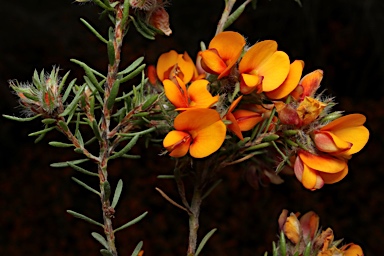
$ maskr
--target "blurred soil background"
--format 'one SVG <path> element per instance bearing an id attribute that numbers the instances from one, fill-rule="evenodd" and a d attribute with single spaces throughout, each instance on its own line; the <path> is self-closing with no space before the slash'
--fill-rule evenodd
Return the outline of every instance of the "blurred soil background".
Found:
<path id="1" fill-rule="evenodd" d="M 254 189 L 245 181 L 242 170 L 228 170 L 222 174 L 223 182 L 202 205 L 200 239 L 212 228 L 218 228 L 201 255 L 240 256 L 259 255 L 270 250 L 278 232 L 277 219 L 283 208 L 304 213 L 312 209 L 320 215 L 322 227 L 333 227 L 336 239 L 345 237 L 345 243 L 354 242 L 361 245 L 368 256 L 381 255 L 384 238 L 384 159 L 383 154 L 384 94 L 384 2 L 380 0 L 303 0 L 302 8 L 293 0 L 259 0 L 256 11 L 248 7 L 243 16 L 230 27 L 246 36 L 250 45 L 259 40 L 272 39 L 279 41 L 279 49 L 287 52 L 291 59 L 305 60 L 305 74 L 321 67 L 325 75 L 321 86 L 340 103 L 335 109 L 366 114 L 371 136 L 368 146 L 349 161 L 350 172 L 344 180 L 315 192 L 306 191 L 294 177 L 286 177 L 284 184 Z M 103 231 L 66 213 L 67 208 L 100 220 L 100 203 L 98 198 L 73 182 L 71 176 L 88 181 L 96 187 L 98 182 L 66 168 L 60 169 L 50 168 L 50 163 L 78 158 L 70 149 L 57 149 L 47 145 L 50 140 L 66 141 L 62 135 L 54 132 L 37 145 L 28 134 L 43 128 L 40 122 L 17 123 L 1 117 L 0 134 L 1 155 L 0 174 L 0 255 L 37 255 L 41 256 L 56 255 L 98 255 L 101 245 L 91 237 L 91 232 Z M 79 5 L 67 0 L 42 0 L 38 1 L 21 0 L 17 1 L 2 1 L 0 11 L 0 66 L 1 114 L 19 115 L 16 98 L 10 91 L 7 81 L 14 78 L 24 82 L 31 80 L 34 69 L 50 71 L 53 65 L 60 66 L 62 75 L 72 69 L 70 77 L 82 79 L 82 69 L 70 62 L 71 57 L 80 60 L 101 71 L 107 71 L 106 47 L 80 23 L 79 18 L 85 18 L 103 34 L 107 33 L 109 22 L 98 17 L 100 9 L 93 4 Z M 111 183 L 114 188 L 119 178 L 124 180 L 123 196 L 117 207 L 115 223 L 116 227 L 147 211 L 148 215 L 143 221 L 117 234 L 117 245 L 121 255 L 130 255 L 137 243 L 143 239 L 145 255 L 185 255 L 187 243 L 187 215 L 167 202 L 154 190 L 158 186 L 178 202 L 175 185 L 171 180 L 157 180 L 157 174 L 172 174 L 172 162 L 166 157 L 157 156 L 162 148 L 148 149 L 137 147 L 133 151 L 144 156 L 139 160 L 111 161 Z M 186 49 L 191 56 L 196 56 L 200 41 L 209 42 L 213 35 L 225 1 L 179 0 L 168 6 L 173 34 L 169 37 L 159 36 L 155 42 L 141 38 L 133 28 L 128 33 L 123 51 L 123 67 L 142 55 L 147 63 L 154 64 L 161 53 L 174 49 L 181 53 Z"/>

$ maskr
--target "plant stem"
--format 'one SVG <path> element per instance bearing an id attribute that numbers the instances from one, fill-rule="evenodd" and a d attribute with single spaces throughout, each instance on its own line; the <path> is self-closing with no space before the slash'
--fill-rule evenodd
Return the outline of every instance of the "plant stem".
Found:
<path id="1" fill-rule="evenodd" d="M 226 0 L 225 8 L 223 12 L 220 20 L 217 27 L 216 34 L 216 35 L 223 31 L 224 30 L 224 26 L 226 22 L 227 21 L 233 7 L 236 1 L 237 0 L 228 0 L 227 2 Z"/>
<path id="2" fill-rule="evenodd" d="M 202 201 L 202 195 L 199 182 L 195 182 L 194 186 L 194 190 L 192 199 L 191 204 L 189 216 L 189 243 L 188 247 L 187 256 L 191 256 L 195 255 L 197 243 L 197 233 L 199 226 L 199 220 L 200 208 Z"/>

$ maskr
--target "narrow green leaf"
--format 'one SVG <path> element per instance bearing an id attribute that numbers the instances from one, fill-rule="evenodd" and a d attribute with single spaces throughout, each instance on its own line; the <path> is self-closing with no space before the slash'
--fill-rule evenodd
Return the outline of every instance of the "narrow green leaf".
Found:
<path id="1" fill-rule="evenodd" d="M 59 85 L 58 94 L 61 94 L 62 89 L 70 73 L 70 71 L 68 71 L 61 80 L 60 84 Z"/>
<path id="2" fill-rule="evenodd" d="M 105 226 L 100 223 L 84 215 L 71 210 L 67 210 L 67 214 L 68 213 L 77 218 L 83 219 L 84 220 L 92 224 L 97 225 L 104 228 L 104 227 Z"/>
<path id="3" fill-rule="evenodd" d="M 72 80 L 67 87 L 62 98 L 62 102 L 65 102 L 67 99 L 77 79 L 76 78 Z"/>
<path id="4" fill-rule="evenodd" d="M 98 233 L 96 232 L 92 232 L 91 235 L 102 245 L 107 249 L 108 249 L 108 244 L 104 237 Z"/>
<path id="5" fill-rule="evenodd" d="M 269 135 L 263 138 L 261 142 L 263 143 L 264 142 L 269 142 L 277 140 L 279 137 L 277 134 L 273 134 Z"/>
<path id="6" fill-rule="evenodd" d="M 120 79 L 120 83 L 123 83 L 133 78 L 139 74 L 143 71 L 146 65 L 147 64 L 143 64 L 141 65 L 135 70 L 130 73 L 126 76 Z"/>
<path id="7" fill-rule="evenodd" d="M 33 83 L 38 89 L 42 88 L 42 87 L 39 75 L 36 69 L 35 68 L 34 73 L 32 79 Z"/>
<path id="8" fill-rule="evenodd" d="M 123 70 L 119 72 L 118 71 L 118 75 L 123 75 L 129 73 L 135 69 L 143 62 L 144 58 L 145 57 L 140 57 L 137 59 L 131 64 L 126 68 Z"/>
<path id="9" fill-rule="evenodd" d="M 275 242 L 273 241 L 272 245 L 273 247 L 273 253 L 272 251 L 273 255 L 274 256 L 278 256 L 278 250 L 277 250 Z"/>
<path id="10" fill-rule="evenodd" d="M 83 168 L 78 166 L 71 162 L 66 162 L 68 166 L 69 166 L 74 169 L 74 170 L 82 173 L 88 175 L 98 177 L 99 175 L 97 173 L 91 172 Z"/>
<path id="11" fill-rule="evenodd" d="M 286 256 L 286 243 L 285 236 L 282 230 L 280 233 L 280 237 L 279 242 L 280 240 L 279 246 L 280 244 L 280 250 L 281 256 Z"/>
<path id="12" fill-rule="evenodd" d="M 35 136 L 43 134 L 45 134 L 50 131 L 56 128 L 57 127 L 48 127 L 50 128 L 46 128 L 42 130 L 28 134 L 28 136 Z"/>
<path id="13" fill-rule="evenodd" d="M 107 51 L 108 55 L 109 63 L 111 66 L 115 63 L 115 51 L 113 42 L 110 39 L 107 44 Z"/>
<path id="14" fill-rule="evenodd" d="M 304 252 L 303 256 L 310 256 L 311 249 L 312 245 L 311 242 L 307 242 L 309 243 L 307 244 L 305 249 Z"/>
<path id="15" fill-rule="evenodd" d="M 143 241 L 140 241 L 135 248 L 132 254 L 130 255 L 133 256 L 137 256 L 141 249 L 143 245 Z"/>
<path id="16" fill-rule="evenodd" d="M 175 177 L 175 175 L 158 175 L 157 178 L 160 179 L 174 179 Z"/>
<path id="17" fill-rule="evenodd" d="M 100 141 L 102 141 L 101 135 L 100 134 L 99 127 L 95 119 L 94 119 L 92 123 L 92 129 L 96 138 Z"/>
<path id="18" fill-rule="evenodd" d="M 109 4 L 107 5 L 102 2 L 99 0 L 92 0 L 95 4 L 100 5 L 98 6 L 108 11 L 114 12 L 115 11 Z"/>
<path id="19" fill-rule="evenodd" d="M 102 183 L 104 190 L 104 200 L 105 202 L 109 200 L 111 193 L 111 188 L 110 184 L 107 180 Z"/>
<path id="20" fill-rule="evenodd" d="M 132 155 L 124 154 L 120 157 L 128 159 L 139 159 L 142 157 L 139 155 Z"/>
<path id="21" fill-rule="evenodd" d="M 155 33 L 154 32 L 149 30 L 142 27 L 138 21 L 136 21 L 134 17 L 130 16 L 131 19 L 137 31 L 144 37 L 150 40 L 155 40 L 155 36 L 154 38 Z"/>
<path id="22" fill-rule="evenodd" d="M 140 135 L 137 134 L 128 142 L 124 148 L 110 156 L 109 159 L 114 159 L 119 157 L 123 155 L 129 151 L 136 143 L 138 140 L 140 136 Z"/>
<path id="23" fill-rule="evenodd" d="M 58 126 L 59 126 L 65 131 L 63 132 L 68 132 L 69 128 L 65 122 L 61 120 L 58 122 Z"/>
<path id="24" fill-rule="evenodd" d="M 223 29 L 225 30 L 227 28 L 235 21 L 236 21 L 238 17 L 242 14 L 246 6 L 246 5 L 250 2 L 246 1 L 238 7 L 228 18 L 224 25 Z"/>
<path id="25" fill-rule="evenodd" d="M 92 69 L 87 65 L 83 62 L 79 61 L 75 59 L 71 59 L 71 61 L 77 64 L 83 68 L 87 77 L 88 77 L 91 82 L 97 89 L 100 93 L 104 93 L 104 92 L 103 88 L 101 88 L 98 82 Z"/>
<path id="26" fill-rule="evenodd" d="M 122 190 L 123 186 L 123 182 L 121 178 L 118 182 L 117 187 L 116 187 L 113 199 L 111 206 L 111 207 L 115 208 L 119 200 Z"/>
<path id="27" fill-rule="evenodd" d="M 146 110 L 148 107 L 152 106 L 153 103 L 158 99 L 158 95 L 154 94 L 156 95 L 153 95 L 148 99 L 146 101 L 142 106 L 142 110 Z"/>
<path id="28" fill-rule="evenodd" d="M 57 120 L 52 118 L 44 118 L 46 119 L 42 119 L 41 121 L 43 124 L 47 124 L 47 125 L 55 123 Z"/>
<path id="29" fill-rule="evenodd" d="M 80 130 L 76 130 L 75 135 L 76 139 L 77 138 L 80 145 L 82 148 L 84 145 L 84 143 Z"/>
<path id="30" fill-rule="evenodd" d="M 198 256 L 201 251 L 206 243 L 209 239 L 214 233 L 217 229 L 218 228 L 215 228 L 213 229 L 205 235 L 198 247 L 196 251 L 195 256 Z"/>
<path id="31" fill-rule="evenodd" d="M 36 115 L 31 117 L 26 117 L 24 118 L 13 116 L 3 114 L 2 116 L 5 118 L 9 119 L 10 120 L 16 121 L 23 122 L 31 121 L 41 116 L 41 114 Z"/>
<path id="32" fill-rule="evenodd" d="M 144 213 L 137 217 L 131 221 L 125 224 L 114 230 L 114 234 L 115 233 L 128 227 L 133 225 L 134 224 L 138 222 L 146 216 L 148 212 L 144 212 Z"/>
<path id="33" fill-rule="evenodd" d="M 44 133 L 42 134 L 36 138 L 34 142 L 35 144 L 39 142 L 45 137 L 46 133 Z"/>
<path id="34" fill-rule="evenodd" d="M 124 31 L 126 27 L 128 22 L 129 14 L 129 4 L 130 6 L 129 0 L 124 0 L 123 7 L 123 15 L 121 21 L 121 26 Z"/>
<path id="35" fill-rule="evenodd" d="M 111 252 L 106 249 L 101 249 L 100 252 L 103 256 L 113 256 L 113 254 Z"/>
<path id="36" fill-rule="evenodd" d="M 69 105 L 66 108 L 60 115 L 62 117 L 63 117 L 69 114 L 75 112 L 73 111 L 77 108 L 77 104 L 79 101 L 85 88 L 85 85 L 82 85 L 80 89 L 78 91 L 76 95 Z"/>
<path id="37" fill-rule="evenodd" d="M 101 196 L 100 192 L 99 192 L 91 187 L 85 183 L 74 177 L 71 177 L 73 181 L 74 181 L 81 186 L 90 191 L 98 195 L 99 196 Z"/>
<path id="38" fill-rule="evenodd" d="M 107 100 L 107 107 L 110 111 L 114 105 L 116 97 L 118 94 L 120 85 L 120 81 L 118 78 L 113 84 L 111 89 L 110 94 Z"/>
<path id="39" fill-rule="evenodd" d="M 74 145 L 69 143 L 65 143 L 56 141 L 52 141 L 48 143 L 50 145 L 54 147 L 58 147 L 62 148 L 73 147 Z"/>
<path id="40" fill-rule="evenodd" d="M 51 167 L 68 167 L 70 163 L 74 165 L 79 164 L 90 160 L 87 157 L 86 159 L 72 160 L 74 161 L 59 162 L 50 164 Z"/>
<path id="41" fill-rule="evenodd" d="M 105 38 L 101 36 L 101 34 L 97 32 L 97 30 L 92 27 L 88 22 L 81 18 L 80 19 L 80 20 L 94 35 L 100 40 L 104 43 L 107 44 L 108 42 Z"/>

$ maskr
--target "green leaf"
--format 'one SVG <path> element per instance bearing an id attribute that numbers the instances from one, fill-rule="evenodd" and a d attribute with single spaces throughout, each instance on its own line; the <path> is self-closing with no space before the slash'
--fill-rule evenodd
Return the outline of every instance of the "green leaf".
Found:
<path id="1" fill-rule="evenodd" d="M 111 252 L 106 249 L 101 249 L 100 252 L 103 256 L 113 256 L 113 254 Z"/>
<path id="2" fill-rule="evenodd" d="M 104 93 L 104 89 L 100 87 L 100 86 L 97 80 L 93 71 L 95 71 L 92 69 L 87 65 L 83 62 L 79 61 L 75 59 L 71 59 L 71 61 L 77 64 L 83 68 L 87 77 L 88 77 L 91 82 L 97 89 L 100 93 Z"/>
<path id="3" fill-rule="evenodd" d="M 108 201 L 111 193 L 111 188 L 110 184 L 107 180 L 102 183 L 104 190 L 104 202 Z"/>
<path id="4" fill-rule="evenodd" d="M 91 235 L 102 245 L 107 249 L 108 249 L 108 245 L 107 242 L 103 236 L 96 232 L 92 232 Z"/>
<path id="5" fill-rule="evenodd" d="M 99 127 L 95 119 L 94 119 L 92 123 L 92 129 L 96 138 L 100 141 L 102 141 L 101 135 L 100 134 Z"/>
<path id="6" fill-rule="evenodd" d="M 82 173 L 88 175 L 98 177 L 100 176 L 96 173 L 92 172 L 91 172 L 83 168 L 78 166 L 71 162 L 66 162 L 68 165 L 69 166 L 74 169 L 74 170 Z"/>
<path id="7" fill-rule="evenodd" d="M 120 82 L 121 81 L 117 79 L 113 84 L 111 89 L 110 94 L 107 100 L 107 107 L 110 111 L 114 105 L 116 97 L 117 97 L 119 90 Z"/>
<path id="8" fill-rule="evenodd" d="M 28 136 L 35 136 L 43 134 L 45 134 L 50 131 L 56 128 L 57 127 L 48 127 L 50 128 L 46 128 L 42 130 L 28 134 Z"/>
<path id="9" fill-rule="evenodd" d="M 77 79 L 76 78 L 71 81 L 66 89 L 62 98 L 62 102 L 65 102 L 67 99 L 72 89 L 72 88 L 75 83 Z"/>
<path id="10" fill-rule="evenodd" d="M 70 71 L 68 71 L 64 76 L 61 81 L 59 85 L 58 94 L 61 94 L 62 89 L 69 75 Z"/>
<path id="11" fill-rule="evenodd" d="M 66 108 L 60 115 L 62 117 L 63 117 L 69 114 L 74 112 L 77 107 L 77 104 L 79 101 L 85 88 L 85 85 L 82 85 L 80 89 L 78 91 L 76 95 L 69 105 Z"/>
<path id="12" fill-rule="evenodd" d="M 121 178 L 118 182 L 117 187 L 116 187 L 113 199 L 111 206 L 111 207 L 115 208 L 119 200 L 122 190 L 123 186 L 123 182 Z"/>
<path id="13" fill-rule="evenodd" d="M 48 143 L 50 145 L 54 147 L 58 147 L 62 148 L 73 147 L 74 145 L 69 143 L 65 143 L 56 141 L 52 141 Z"/>
<path id="14" fill-rule="evenodd" d="M 125 28 L 128 22 L 129 14 L 129 4 L 130 6 L 129 0 L 124 0 L 123 7 L 123 15 L 121 21 L 121 26 L 124 31 L 125 29 Z"/>
<path id="15" fill-rule="evenodd" d="M 312 245 L 311 242 L 307 242 L 309 243 L 307 244 L 305 249 L 304 252 L 303 256 L 310 256 L 311 249 Z"/>
<path id="16" fill-rule="evenodd" d="M 114 159 L 120 157 L 129 151 L 136 143 L 137 142 L 140 135 L 138 134 L 137 134 L 128 142 L 124 148 L 114 154 L 109 157 L 109 159 Z"/>
<path id="17" fill-rule="evenodd" d="M 140 57 L 137 59 L 131 64 L 126 68 L 123 70 L 119 72 L 118 71 L 118 75 L 123 75 L 129 73 L 135 69 L 143 62 L 144 58 L 145 57 Z"/>
<path id="18" fill-rule="evenodd" d="M 15 121 L 24 122 L 31 121 L 41 116 L 41 114 L 40 114 L 30 117 L 23 118 L 19 117 L 12 116 L 3 114 L 3 117 L 8 119 L 11 120 Z"/>
<path id="19" fill-rule="evenodd" d="M 135 70 L 130 73 L 126 76 L 120 79 L 120 83 L 123 83 L 133 78 L 139 74 L 143 71 L 146 65 L 147 64 L 143 64 L 141 65 Z"/>
<path id="20" fill-rule="evenodd" d="M 74 177 L 71 177 L 73 181 L 74 181 L 81 186 L 90 191 L 98 195 L 99 196 L 101 195 L 100 192 L 99 192 L 83 182 L 78 179 Z"/>
<path id="21" fill-rule="evenodd" d="M 153 103 L 158 99 L 158 95 L 155 94 L 153 95 L 148 99 L 146 101 L 142 106 L 142 110 L 146 110 L 148 107 L 152 106 Z"/>
<path id="22" fill-rule="evenodd" d="M 133 256 L 137 256 L 141 249 L 143 245 L 143 241 L 140 241 L 135 248 L 132 254 L 130 255 Z"/>
<path id="23" fill-rule="evenodd" d="M 154 38 L 155 33 L 147 27 L 148 26 L 143 25 L 143 23 L 139 21 L 140 19 L 139 17 L 137 21 L 136 21 L 134 17 L 130 16 L 131 19 L 137 31 L 144 37 L 150 40 L 155 40 L 155 36 Z"/>
<path id="24" fill-rule="evenodd" d="M 114 230 L 114 234 L 115 233 L 128 227 L 133 225 L 134 224 L 138 222 L 146 216 L 148 212 L 145 212 L 139 216 L 131 221 L 125 224 Z"/>
<path id="25" fill-rule="evenodd" d="M 50 118 L 44 118 L 46 119 L 42 119 L 41 122 L 44 124 L 48 124 L 46 125 L 52 124 L 56 122 L 56 119 Z"/>
<path id="26" fill-rule="evenodd" d="M 277 134 L 271 134 L 263 138 L 261 142 L 263 143 L 264 142 L 269 142 L 277 140 L 279 137 Z"/>
<path id="27" fill-rule="evenodd" d="M 285 236 L 282 230 L 280 233 L 280 240 L 279 238 L 280 243 L 279 244 L 281 256 L 286 256 L 286 243 Z"/>
<path id="28" fill-rule="evenodd" d="M 104 43 L 107 44 L 108 42 L 105 38 L 101 36 L 102 35 L 98 33 L 97 30 L 92 27 L 88 22 L 81 18 L 80 19 L 80 20 L 94 35 L 100 40 Z"/>
<path id="29" fill-rule="evenodd" d="M 103 227 L 105 226 L 100 223 L 82 214 L 75 212 L 71 210 L 67 210 L 67 214 L 68 213 L 77 218 L 83 219 L 84 220 L 92 224 L 100 226 L 103 228 L 105 228 Z"/>
<path id="30" fill-rule="evenodd" d="M 107 44 L 107 51 L 108 55 L 109 63 L 111 66 L 114 65 L 115 61 L 115 51 L 113 42 L 110 39 Z"/>
<path id="31" fill-rule="evenodd" d="M 72 164 L 74 165 L 79 164 L 90 160 L 87 158 L 85 159 L 81 159 L 72 161 L 60 162 L 50 164 L 51 167 L 66 167 L 71 166 L 68 164 Z"/>
<path id="32" fill-rule="evenodd" d="M 214 233 L 217 229 L 218 228 L 215 228 L 213 229 L 205 235 L 198 247 L 196 251 L 195 256 L 198 256 L 201 251 L 206 243 L 209 239 Z"/>
<path id="33" fill-rule="evenodd" d="M 230 26 L 243 12 L 246 6 L 246 5 L 250 2 L 246 1 L 238 7 L 228 18 L 224 25 L 223 30 L 224 30 Z"/>

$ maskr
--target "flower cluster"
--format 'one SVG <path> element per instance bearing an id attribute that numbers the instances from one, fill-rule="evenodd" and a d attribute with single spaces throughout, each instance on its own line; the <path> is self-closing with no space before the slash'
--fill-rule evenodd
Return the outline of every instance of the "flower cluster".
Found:
<path id="1" fill-rule="evenodd" d="M 288 217 L 288 211 L 284 209 L 281 214 L 278 221 L 281 235 L 289 239 L 282 246 L 281 241 L 285 241 L 285 239 L 280 239 L 280 243 L 278 247 L 282 247 L 285 248 L 287 256 L 293 255 L 334 256 L 364 256 L 361 246 L 351 243 L 338 247 L 342 240 L 343 239 L 335 241 L 333 232 L 331 228 L 327 228 L 325 231 L 319 230 L 319 216 L 312 211 L 308 212 L 300 217 L 300 213 L 291 213 Z"/>
<path id="2" fill-rule="evenodd" d="M 239 140 L 236 157 L 236 163 L 241 159 L 249 159 L 252 154 L 246 155 L 250 151 L 261 148 L 261 144 L 267 147 L 273 145 L 283 159 L 278 166 L 290 165 L 294 170 L 295 175 L 307 189 L 316 190 L 327 184 L 334 183 L 344 178 L 348 171 L 347 162 L 353 154 L 361 150 L 367 142 L 370 132 L 364 127 L 365 117 L 360 114 L 342 116 L 341 112 L 331 112 L 331 108 L 335 105 L 332 98 L 327 98 L 317 92 L 323 77 L 323 70 L 316 70 L 302 77 L 304 62 L 300 60 L 291 61 L 286 53 L 278 50 L 278 44 L 272 40 L 261 41 L 250 47 L 247 46 L 245 38 L 237 32 L 227 31 L 218 34 L 212 39 L 207 48 L 197 53 L 196 64 L 187 53 L 180 54 L 173 50 L 163 54 L 159 57 L 155 71 L 153 67 L 149 77 L 152 84 L 156 83 L 156 79 L 162 83 L 166 97 L 173 106 L 171 109 L 179 113 L 174 120 L 174 130 L 168 133 L 162 143 L 172 157 L 183 157 L 189 152 L 193 158 L 204 158 L 219 150 L 227 150 L 229 141 Z"/>

